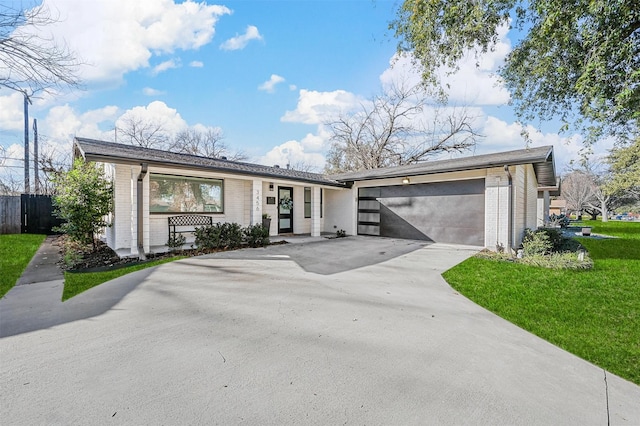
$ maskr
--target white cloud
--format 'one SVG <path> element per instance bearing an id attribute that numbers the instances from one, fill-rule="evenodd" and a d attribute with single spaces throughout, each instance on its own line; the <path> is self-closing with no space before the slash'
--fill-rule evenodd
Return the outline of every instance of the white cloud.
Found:
<path id="1" fill-rule="evenodd" d="M 211 41 L 215 32 L 215 24 L 221 16 L 232 13 L 227 7 L 196 2 L 189 0 L 182 2 L 171 0 L 142 0 L 138 1 L 122 0 L 96 1 L 76 0 L 45 0 L 44 2 L 59 18 L 58 22 L 47 27 L 54 40 L 65 41 L 83 63 L 79 71 L 85 83 L 120 82 L 125 73 L 149 66 L 149 60 L 152 56 L 171 53 L 178 49 L 186 50 L 197 49 Z"/>
<path id="2" fill-rule="evenodd" d="M 153 68 L 151 72 L 152 75 L 155 76 L 161 73 L 170 69 L 174 69 L 182 67 L 179 60 L 169 59 L 171 60 L 164 61 L 160 63 L 154 67 Z"/>
<path id="3" fill-rule="evenodd" d="M 277 164 L 284 168 L 288 163 L 293 167 L 301 165 L 311 166 L 313 171 L 320 172 L 324 169 L 325 163 L 325 153 L 330 145 L 330 135 L 324 125 L 318 125 L 316 134 L 310 133 L 306 134 L 300 141 L 294 140 L 290 140 L 273 148 L 263 156 L 258 159 L 258 163 L 268 165 L 273 165 Z"/>
<path id="4" fill-rule="evenodd" d="M 274 93 L 275 91 L 275 86 L 279 83 L 285 82 L 285 78 L 281 76 L 274 74 L 272 74 L 269 80 L 263 83 L 259 86 L 258 85 L 258 90 L 265 91 L 269 93 Z"/>
<path id="5" fill-rule="evenodd" d="M 476 148 L 476 154 L 481 154 L 520 149 L 525 149 L 525 141 L 521 135 L 522 127 L 519 123 L 508 123 L 498 118 L 487 115 L 480 131 L 485 137 Z M 580 159 L 580 154 L 584 147 L 584 140 L 579 134 L 563 135 L 556 133 L 544 133 L 529 124 L 525 129 L 528 133 L 531 147 L 550 145 L 554 146 L 554 156 L 556 167 L 556 173 L 560 174 L 566 171 L 567 167 L 572 160 L 576 161 Z M 604 139 L 592 146 L 594 158 L 605 156 L 614 144 L 614 139 Z"/>
<path id="6" fill-rule="evenodd" d="M 189 63 L 189 66 L 195 68 L 200 68 L 204 67 L 204 63 L 201 61 L 193 61 Z"/>
<path id="7" fill-rule="evenodd" d="M 306 152 L 302 143 L 294 140 L 290 140 L 273 148 L 266 154 L 258 159 L 259 163 L 272 166 L 277 165 L 284 168 L 288 164 L 294 166 L 301 164 L 307 165 L 312 167 L 319 172 L 324 168 L 325 158 L 322 153 L 312 152 Z"/>
<path id="8" fill-rule="evenodd" d="M 499 40 L 494 50 L 486 53 L 476 60 L 472 52 L 468 52 L 462 60 L 458 62 L 459 69 L 455 74 L 447 75 L 448 68 L 441 68 L 438 73 L 442 86 L 446 88 L 450 102 L 454 104 L 471 105 L 503 105 L 509 102 L 510 94 L 496 73 L 498 69 L 511 49 L 511 44 L 507 37 L 508 27 L 503 26 L 498 29 Z M 409 55 L 398 56 L 394 55 L 390 61 L 390 67 L 379 77 L 383 87 L 387 87 L 394 83 L 402 81 L 413 86 L 421 82 L 420 69 L 413 64 L 413 58 Z"/>
<path id="9" fill-rule="evenodd" d="M 302 89 L 299 95 L 298 103 L 295 110 L 291 111 L 286 111 L 280 121 L 287 122 L 296 122 L 308 124 L 320 124 L 335 117 L 339 114 L 343 113 L 358 107 L 363 100 L 354 94 L 343 90 L 338 90 L 330 92 L 321 92 Z"/>
<path id="10" fill-rule="evenodd" d="M 158 90 L 150 87 L 146 87 L 142 90 L 144 95 L 149 96 L 158 96 L 163 95 L 166 93 L 164 91 Z"/>
<path id="11" fill-rule="evenodd" d="M 24 99 L 22 94 L 18 92 L 12 92 L 6 96 L 0 96 L 0 129 L 5 130 L 18 130 L 24 128 L 24 114 L 23 116 Z"/>
<path id="12" fill-rule="evenodd" d="M 169 107 L 163 101 L 154 101 L 145 106 L 137 106 L 126 111 L 116 120 L 116 126 L 122 126 L 122 120 L 129 116 L 156 123 L 161 123 L 166 133 L 172 135 L 188 126 L 186 122 L 180 115 L 177 110 Z"/>
<path id="13" fill-rule="evenodd" d="M 290 84 L 289 86 L 289 90 L 292 91 L 293 91 L 297 90 L 297 86 L 293 84 Z"/>
<path id="14" fill-rule="evenodd" d="M 115 106 L 107 106 L 99 109 L 91 110 L 79 114 L 67 104 L 61 106 L 57 106 L 50 109 L 44 121 L 44 126 L 43 133 L 47 135 L 51 143 L 62 147 L 70 152 L 71 143 L 75 136 L 87 137 L 91 138 L 113 140 L 113 123 L 119 112 L 119 108 Z"/>
<path id="15" fill-rule="evenodd" d="M 252 40 L 263 40 L 263 38 L 260 34 L 257 27 L 251 25 L 247 27 L 245 34 L 241 35 L 237 35 L 227 40 L 220 45 L 220 49 L 225 50 L 238 50 L 242 49 Z"/>

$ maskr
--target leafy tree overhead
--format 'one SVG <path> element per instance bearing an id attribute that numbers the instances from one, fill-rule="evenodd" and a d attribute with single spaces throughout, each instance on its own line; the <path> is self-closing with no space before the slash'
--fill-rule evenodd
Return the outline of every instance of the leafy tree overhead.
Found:
<path id="1" fill-rule="evenodd" d="M 53 201 L 57 216 L 65 220 L 64 224 L 60 226 L 59 230 L 67 234 L 74 240 L 85 244 L 92 243 L 96 249 L 95 235 L 107 225 L 106 217 L 112 210 L 112 196 L 113 192 L 112 183 L 104 177 L 104 172 L 96 164 L 77 159 L 69 171 L 57 174 L 53 179 L 56 191 Z"/>
<path id="2" fill-rule="evenodd" d="M 433 87 L 439 87 L 439 72 L 443 67 L 455 72 L 457 63 L 469 50 L 479 55 L 495 47 L 500 27 L 513 23 L 524 35 L 515 45 L 499 72 L 511 93 L 513 102 L 521 120 L 562 118 L 566 127 L 573 118 L 580 128 L 585 127 L 591 141 L 604 133 L 623 137 L 637 129 L 640 112 L 640 9 L 636 0 L 535 0 L 531 1 L 515 0 L 404 0 L 390 26 L 399 40 L 399 51 L 411 52 L 422 67 L 424 82 Z"/>
<path id="3" fill-rule="evenodd" d="M 640 199 L 640 135 L 633 143 L 627 146 L 619 146 L 613 149 L 607 159 L 612 175 L 611 180 L 607 183 L 606 188 L 607 192 L 612 193 L 624 193 L 633 198 Z"/>

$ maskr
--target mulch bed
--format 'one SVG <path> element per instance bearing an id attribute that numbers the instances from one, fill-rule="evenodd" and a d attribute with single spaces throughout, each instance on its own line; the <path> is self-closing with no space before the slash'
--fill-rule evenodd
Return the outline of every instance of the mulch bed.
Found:
<path id="1" fill-rule="evenodd" d="M 70 242 L 66 235 L 60 235 L 53 244 L 59 247 L 61 255 L 61 259 L 59 266 L 64 270 L 71 272 L 95 272 L 115 269 L 136 264 L 146 263 L 150 261 L 169 258 L 179 256 L 184 256 L 189 257 L 219 252 L 228 250 L 223 249 L 189 249 L 176 252 L 170 252 L 154 254 L 148 254 L 144 261 L 136 257 L 129 257 L 121 258 L 110 248 L 103 241 L 98 241 L 96 245 L 96 250 L 90 245 L 80 245 Z M 270 245 L 286 244 L 286 241 L 278 241 Z"/>

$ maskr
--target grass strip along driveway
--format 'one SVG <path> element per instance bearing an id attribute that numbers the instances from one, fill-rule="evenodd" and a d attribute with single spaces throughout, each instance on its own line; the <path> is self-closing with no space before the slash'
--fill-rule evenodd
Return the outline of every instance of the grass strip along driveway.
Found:
<path id="1" fill-rule="evenodd" d="M 98 272 L 64 272 L 64 287 L 62 297 L 62 301 L 67 300 L 91 288 L 124 275 L 161 264 L 184 258 L 184 256 L 177 256 L 169 258 L 162 259 L 123 267 L 111 270 Z"/>
<path id="2" fill-rule="evenodd" d="M 594 233 L 619 237 L 610 239 L 579 238 L 580 242 L 586 247 L 594 261 L 593 269 L 584 271 L 554 270 L 473 257 L 442 274 L 451 286 L 476 303 L 517 325 L 576 355 L 628 380 L 640 385 L 640 274 L 640 223 L 610 222 L 606 223 L 592 221 L 584 223 L 592 228 Z"/>
<path id="3" fill-rule="evenodd" d="M 1 234 L 0 239 L 0 297 L 3 297 L 14 286 L 40 246 L 46 238 L 46 235 L 26 234 Z"/>

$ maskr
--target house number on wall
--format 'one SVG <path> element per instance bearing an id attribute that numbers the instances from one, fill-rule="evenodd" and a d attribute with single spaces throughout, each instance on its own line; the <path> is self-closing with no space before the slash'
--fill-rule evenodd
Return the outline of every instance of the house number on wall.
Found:
<path id="1" fill-rule="evenodd" d="M 255 209 L 256 211 L 260 211 L 262 202 L 261 201 L 261 191 L 259 190 L 255 190 Z"/>

